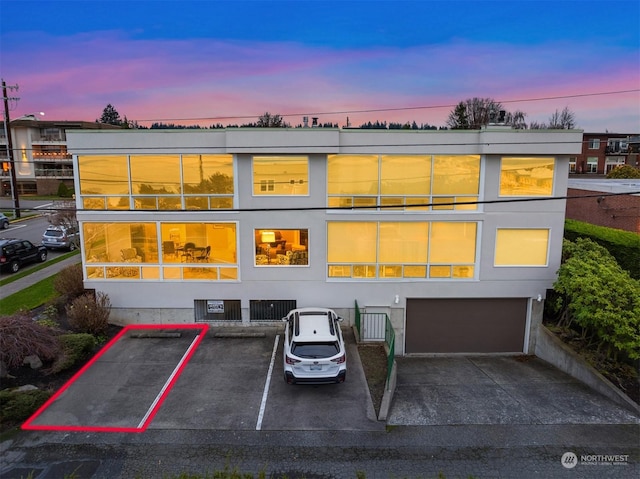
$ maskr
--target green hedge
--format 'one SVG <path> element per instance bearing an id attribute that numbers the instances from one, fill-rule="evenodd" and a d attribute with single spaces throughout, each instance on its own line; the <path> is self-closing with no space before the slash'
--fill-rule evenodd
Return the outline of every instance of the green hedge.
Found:
<path id="1" fill-rule="evenodd" d="M 631 277 L 636 279 L 640 279 L 640 235 L 627 231 L 594 225 L 588 223 L 567 219 L 565 223 L 564 237 L 569 240 L 574 241 L 579 237 L 590 239 L 606 248 L 615 258 L 619 265 L 630 273 Z"/>

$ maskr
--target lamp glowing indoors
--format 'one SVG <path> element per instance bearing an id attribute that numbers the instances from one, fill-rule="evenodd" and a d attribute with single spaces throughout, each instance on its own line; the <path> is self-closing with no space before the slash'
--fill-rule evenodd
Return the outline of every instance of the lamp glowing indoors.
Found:
<path id="1" fill-rule="evenodd" d="M 261 239 L 263 243 L 270 243 L 275 242 L 276 238 L 275 237 L 275 232 L 273 231 L 262 231 L 261 235 Z"/>
<path id="2" fill-rule="evenodd" d="M 273 231 L 262 231 L 261 236 L 261 241 L 266 244 L 266 249 L 267 261 L 269 265 L 270 263 L 270 251 L 271 243 L 275 242 L 276 241 L 275 232 Z"/>

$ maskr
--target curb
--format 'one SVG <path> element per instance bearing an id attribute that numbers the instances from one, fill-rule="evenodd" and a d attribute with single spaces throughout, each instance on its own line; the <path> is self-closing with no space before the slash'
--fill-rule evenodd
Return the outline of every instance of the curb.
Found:
<path id="1" fill-rule="evenodd" d="M 619 405 L 628 409 L 636 414 L 640 415 L 640 406 L 618 388 L 594 368 L 586 362 L 570 348 L 566 345 L 547 328 L 541 325 L 538 330 L 535 355 L 541 359 L 549 363 L 607 397 Z"/>

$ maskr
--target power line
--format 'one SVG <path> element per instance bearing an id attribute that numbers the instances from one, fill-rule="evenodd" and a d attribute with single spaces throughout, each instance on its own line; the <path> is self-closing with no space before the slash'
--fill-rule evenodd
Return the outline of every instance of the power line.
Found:
<path id="1" fill-rule="evenodd" d="M 445 104 L 441 105 L 431 105 L 407 107 L 385 108 L 353 110 L 329 111 L 310 112 L 279 114 L 280 117 L 306 116 L 317 115 L 333 115 L 386 112 L 449 108 L 453 108 L 457 104 Z M 609 95 L 639 92 L 640 89 L 631 89 L 627 90 L 622 90 L 568 95 L 564 95 L 518 99 L 504 100 L 497 101 L 497 103 L 512 103 L 542 101 L 575 98 Z M 215 116 L 209 117 L 175 118 L 141 119 L 133 121 L 144 122 L 177 121 L 229 120 L 257 118 L 261 115 L 232 116 Z"/>
<path id="2" fill-rule="evenodd" d="M 582 199 L 591 198 L 599 198 L 632 195 L 640 195 L 640 191 L 618 193 L 603 193 L 575 196 L 567 196 L 536 198 L 513 198 L 501 200 L 481 200 L 440 203 L 425 203 L 367 206 L 327 207 L 329 206 L 305 207 L 265 208 L 239 208 L 212 210 L 202 210 L 201 212 L 209 214 L 213 212 L 227 213 L 260 212 L 318 211 L 344 211 L 359 210 L 392 209 L 396 210 L 400 207 L 409 208 L 427 207 L 460 206 L 492 204 L 502 204 Z M 58 207 L 46 208 L 22 208 L 22 211 L 55 212 L 89 212 L 98 213 L 109 210 L 101 210 L 81 208 L 82 209 Z M 157 213 L 180 214 L 198 212 L 198 210 L 135 209 L 118 209 L 117 212 Z M 469 210 L 464 212 L 474 214 Z"/>

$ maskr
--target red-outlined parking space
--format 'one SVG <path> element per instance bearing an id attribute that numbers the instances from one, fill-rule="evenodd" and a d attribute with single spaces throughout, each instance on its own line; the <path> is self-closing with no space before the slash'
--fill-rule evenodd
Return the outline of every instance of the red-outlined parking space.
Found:
<path id="1" fill-rule="evenodd" d="M 120 432 L 139 433 L 146 430 L 207 332 L 208 324 L 163 324 L 159 325 L 130 325 L 125 327 L 58 391 L 22 425 L 22 429 L 30 430 L 101 432 Z"/>

